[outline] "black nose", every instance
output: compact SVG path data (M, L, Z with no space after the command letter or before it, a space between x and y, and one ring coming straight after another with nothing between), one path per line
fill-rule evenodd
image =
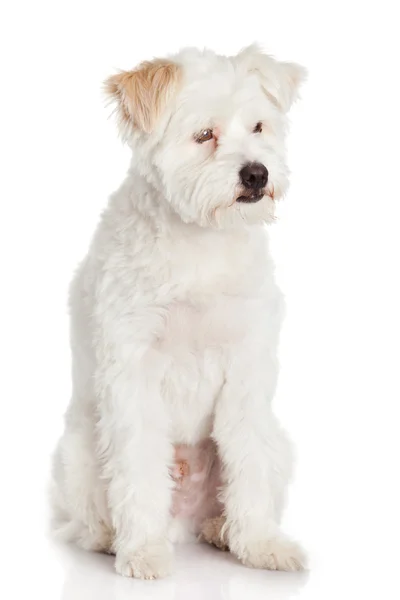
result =
M268 170L263 164L254 162L246 164L241 170L239 174L241 179L242 184L249 189L257 190L263 188L267 184L268 180Z

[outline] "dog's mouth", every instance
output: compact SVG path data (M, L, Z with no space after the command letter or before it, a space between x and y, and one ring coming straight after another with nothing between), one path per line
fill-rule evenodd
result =
M266 195L274 201L274 189L272 185L268 185L268 187L260 190L243 190L243 193L235 199L237 202L246 203L254 203L258 202Z
M236 199L237 202L250 203L255 203L261 200L264 196L264 192L258 192L254 193L241 195Z

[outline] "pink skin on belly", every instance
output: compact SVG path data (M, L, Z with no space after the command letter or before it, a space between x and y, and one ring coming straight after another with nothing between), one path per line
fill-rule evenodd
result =
M196 531L200 531L201 526L205 519L220 516L223 508L217 497L218 489L221 485L220 476L220 465L215 444L210 438L193 446L181 445L175 446L175 465L170 472L175 482L171 512L174 517L179 516L192 519Z

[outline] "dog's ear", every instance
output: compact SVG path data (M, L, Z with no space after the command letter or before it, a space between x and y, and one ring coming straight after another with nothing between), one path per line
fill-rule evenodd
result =
M159 117L176 91L180 76L180 67L172 62L160 60L155 60L150 62L144 62L138 68L131 71L123 71L110 77L105 83L105 91L117 104L117 109L121 126L125 129L133 127L148 133L152 132Z
M261 83L265 92L275 105L285 113L289 110L292 104L297 98L300 85L306 79L307 73L305 68L295 63L281 62L263 53L257 45L253 45L239 52L236 60L249 71L254 72L260 77Z

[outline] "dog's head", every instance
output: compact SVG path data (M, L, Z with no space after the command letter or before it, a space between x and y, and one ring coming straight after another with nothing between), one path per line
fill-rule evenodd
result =
M116 102L122 132L134 151L134 160L140 172L159 191L161 196L185 222L194 222L204 226L227 227L245 223L270 222L274 217L274 204L285 192L288 182L284 140L287 124L286 116L305 74L304 69L296 64L279 62L253 46L232 57L219 56L212 52L188 49L168 60L157 60L140 65L137 69L112 76L106 83L106 90Z

